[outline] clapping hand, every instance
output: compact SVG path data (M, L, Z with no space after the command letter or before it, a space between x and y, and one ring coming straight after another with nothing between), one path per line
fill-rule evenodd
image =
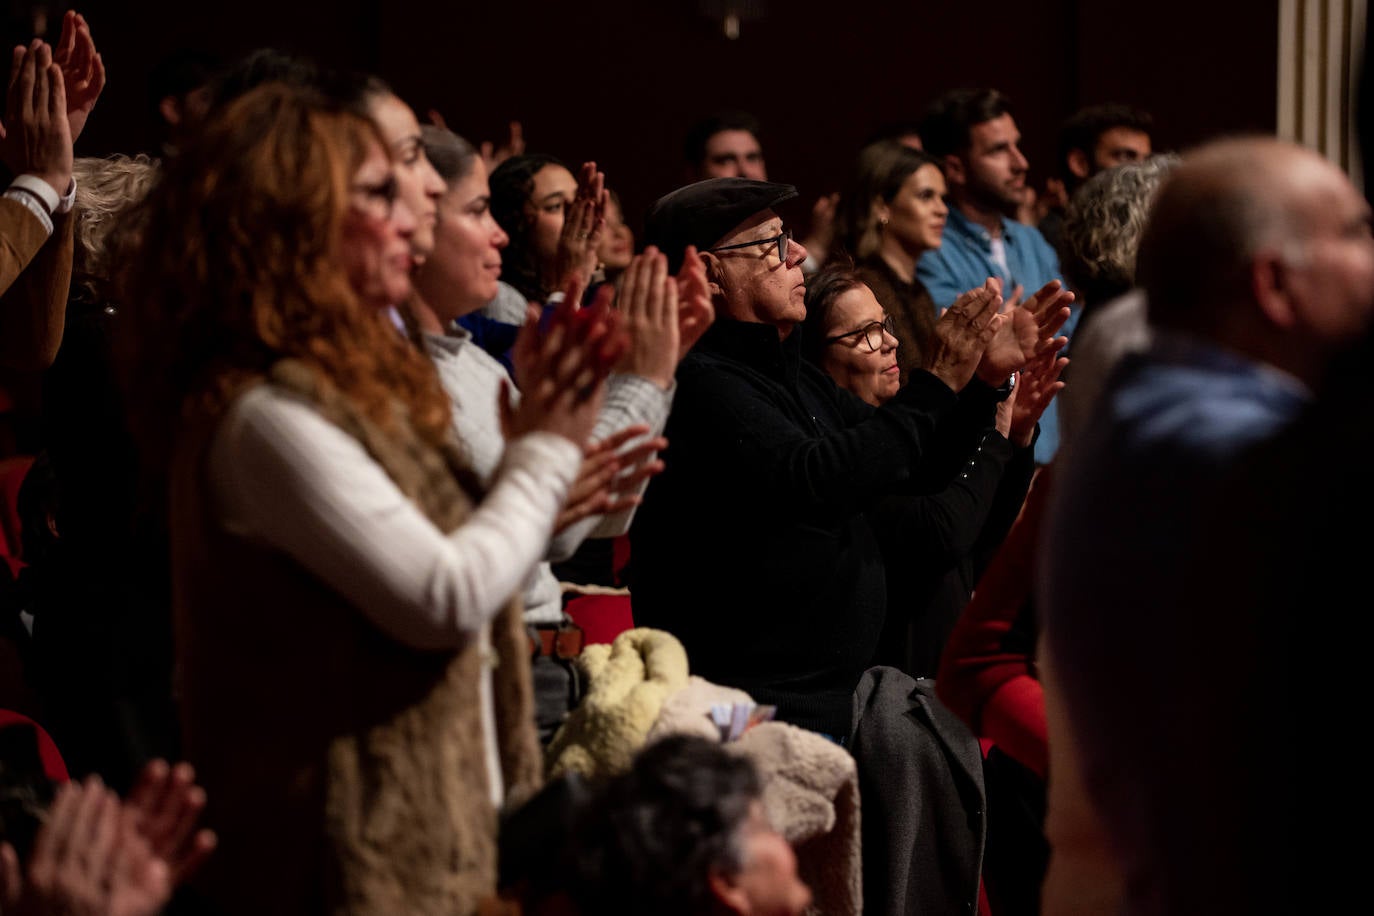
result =
M603 286L589 307L578 307L586 283L574 275L563 290L564 298L542 322L539 308L531 306L511 353L521 395L519 406L511 407L507 382L503 382L500 406L503 429L508 440L533 431L548 431L568 438L581 448L586 446L604 395L604 381L629 344L619 324L619 315L610 308L613 291L609 285Z
M13 175L33 174L47 182L60 198L70 188L73 160L72 139L62 69L54 63L51 47L39 40L34 40L28 47L18 46L14 49L7 98L6 116L9 122L0 126L0 159Z
M1000 386L1012 372L1019 371L1033 357L1048 349L1059 350L1067 343L1067 338L1054 336L1070 317L1074 294L1063 289L1061 281L1051 280L1025 302L1016 301L1004 311L1007 320L990 342L977 369L978 376L994 387ZM1002 283L996 278L989 278L985 286L1000 293Z
M655 456L668 445L664 437L648 438L623 452L619 451L628 441L647 435L649 427L635 424L599 441L592 441L584 451L584 459L578 476L569 492L564 508L555 522L555 534L589 516L618 513L638 506L643 499L639 492L641 483L663 470L664 463Z
M66 111L72 143L78 139L93 108L105 85L106 75L101 55L97 51L88 26L82 15L70 10L64 16L61 34L52 58L62 72L66 96Z
M576 277L585 289L597 265L597 251L605 223L605 213L610 193L606 190L604 173L598 171L594 162L585 162L579 171L577 191L564 216L564 222L558 245L556 272L561 288Z
M1000 286L990 279L986 284L961 294L936 322L933 334L933 343L927 369L956 392L964 388L978 368L990 343L1010 320L1010 315L998 314L1002 304Z
M1028 447L1032 442L1036 425L1052 400L1066 385L1059 378L1069 362L1069 358L1058 356L1059 347L1051 347L1034 356L1020 372L1013 394L1009 439L1021 447Z
M712 324L715 316L705 265L695 246L688 245L686 249L682 265L676 278L678 292L679 362Z

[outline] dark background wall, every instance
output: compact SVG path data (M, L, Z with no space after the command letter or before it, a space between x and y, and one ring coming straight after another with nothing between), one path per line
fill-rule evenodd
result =
M1037 187L1048 173L1058 122L1081 104L1109 100L1132 102L1155 114L1160 148L1181 148L1222 131L1274 131L1278 0L1157 0L1149 4L1111 0L1048 0L884 3L867 0L598 0L588 3L381 0L248 0L194 7L171 0L78 0L105 59L111 81L77 154L98 155L146 148L150 136L144 96L149 69L162 55L181 46L197 46L228 57L268 44L377 72L421 113L437 109L451 127L473 140L500 139L510 118L522 121L530 150L551 152L572 164L595 158L623 199L633 226L655 196L681 183L680 145L687 123L720 105L746 108L762 119L770 177L796 183L803 193L799 208L838 185L854 152L879 122L915 116L939 90L959 85L994 85L1012 96ZM746 13L737 41L723 37L718 11L731 2ZM10 20L22 20L34 2L9 0ZM48 3L54 41L63 2Z

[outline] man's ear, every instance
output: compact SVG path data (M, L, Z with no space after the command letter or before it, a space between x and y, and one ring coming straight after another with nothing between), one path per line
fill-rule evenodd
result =
M945 154L944 159L944 170L947 183L953 185L964 186L967 182L965 161L961 157L955 154Z
M726 911L744 916L750 912L750 906L748 897L743 888L733 877L726 874L717 869L712 869L708 876L708 887L713 897Z
M1066 162L1072 174L1081 181L1090 177L1091 165L1088 155L1083 149L1071 149L1067 155Z
M1301 308L1301 304L1295 296L1301 292L1294 285L1296 275L1290 260L1274 248L1263 248L1254 255L1250 263L1250 279L1253 296L1263 315L1275 326L1282 329L1290 329L1298 323Z
M711 252L702 252L700 256L705 267L708 289L713 297L724 295L725 290L722 281L722 274L719 261Z

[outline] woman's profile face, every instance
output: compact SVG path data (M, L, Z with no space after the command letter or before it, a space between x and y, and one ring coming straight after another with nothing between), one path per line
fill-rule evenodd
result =
M531 194L525 204L525 215L530 227L529 242L540 263L550 263L555 259L567 209L571 204L577 192L577 183L572 173L562 166L549 163L533 175Z
M370 96L368 109L394 161L399 192L417 223L410 242L417 260L422 260L433 250L438 198L446 191L444 182L427 158L421 139L420 126L411 108L395 95L390 93Z
M445 323L477 310L496 297L502 267L501 254L509 239L492 215L486 165L479 156L472 156L472 166L467 176L454 183L440 200L434 252L420 268L421 289L426 291L425 300ZM430 296L427 291L432 288L438 290L440 295Z
M884 329L869 327L885 322L886 314L868 286L861 284L839 295L831 306L824 333L825 338L848 335L826 344L820 365L838 385L857 395L869 404L880 405L897 393L900 385L899 371L896 356L899 341ZM870 349L865 328L881 343L876 350Z
M944 200L946 185L940 169L931 163L920 167L906 178L895 197L886 207L888 223L884 230L899 241L905 249L915 254L940 247L948 210Z
M380 309L397 305L409 295L411 290L411 272L416 262L411 246L417 223L406 201L401 197L396 171L390 158L380 145L373 143L364 161L353 176L348 189L348 207L343 218L340 258L350 284L366 306Z

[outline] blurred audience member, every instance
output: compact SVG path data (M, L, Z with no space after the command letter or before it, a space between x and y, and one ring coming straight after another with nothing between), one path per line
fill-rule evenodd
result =
M931 353L931 336L938 313L934 301L917 275L916 266L924 252L940 247L949 210L945 202L946 185L938 162L926 154L892 139L872 143L860 152L850 184L842 196L836 223L836 248L831 253L832 262L848 257L859 270L866 284L872 288L893 321L899 346L897 357L903 384L914 369L924 368Z
M1065 212L1071 198L1085 181L1104 170L1145 159L1153 153L1152 140L1153 120L1147 112L1120 103L1106 103L1082 108L1064 122L1060 130L1056 166L1058 174L1048 182L1039 207L1038 227L1053 248L1060 250Z
M1295 888L1270 886L1301 852L1289 835L1274 830L1274 811L1256 801L1274 788L1257 765L1274 751L1273 706L1254 693L1272 675L1263 622L1251 619L1246 605L1197 606L1189 573L1217 545L1203 537L1216 491L1242 468L1248 449L1278 434L1298 417L1325 381L1333 358L1368 330L1374 308L1374 251L1368 204L1339 169L1314 151L1272 138L1231 138L1189 151L1158 193L1139 248L1137 275L1148 298L1151 344L1119 362L1074 444L1069 474L1059 477L1050 509L1038 596L1058 693L1047 693L1047 706L1063 703L1085 789L1121 866L1127 914L1291 911ZM1056 803L1051 794L1050 839L1056 841Z
M925 252L917 266L918 275L940 310L947 308L962 292L980 285L989 277L998 277L1009 301L1018 301L1026 290L1034 290L1061 277L1057 256L1037 230L1016 221L1015 214L1024 199L1028 161L1019 148L1021 136L1008 99L994 89L955 89L935 99L923 117L921 135L927 151L943 164L950 211L941 247ZM1041 419L1041 432L1034 448L1038 464L1049 462L1058 446L1057 410L1052 402ZM1070 338L1079 313L1075 309L1061 333Z

